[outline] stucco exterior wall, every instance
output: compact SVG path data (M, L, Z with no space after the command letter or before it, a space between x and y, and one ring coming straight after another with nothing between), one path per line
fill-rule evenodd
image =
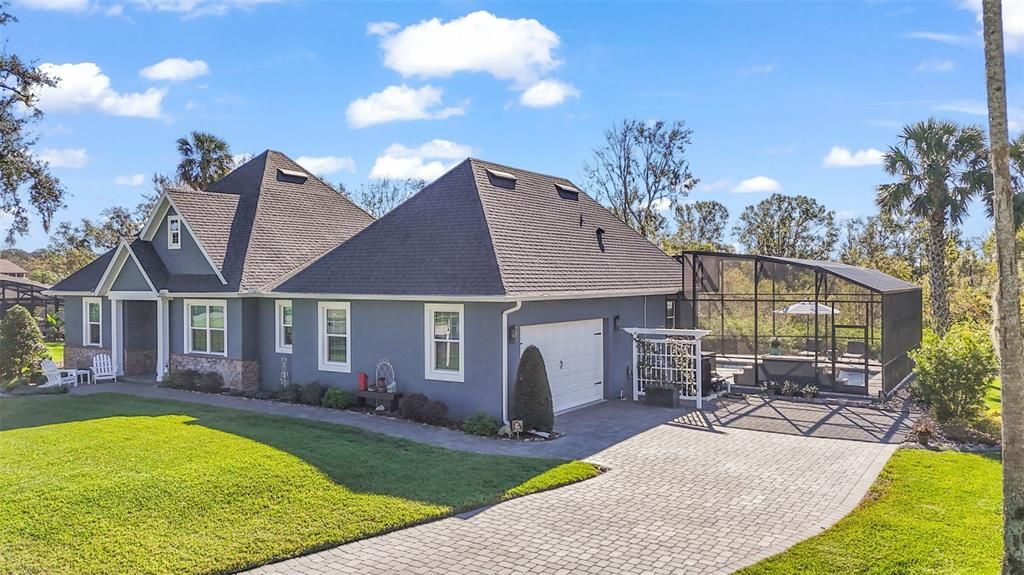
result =
M184 224L181 227L181 245L179 249L169 249L167 242L167 217L176 215L173 208L169 208L156 233L151 243L164 263L169 273L174 274L208 274L212 275L216 273L211 266L194 239L188 231Z
M133 259L129 257L125 262L111 286L111 291L141 291L150 292L152 291L143 274Z
M593 319L602 319L604 327L604 398L615 399L621 396L632 398L631 376L628 370L632 368L632 337L622 329L633 327L662 328L665 322L665 296L660 296L567 300L534 301L524 302L522 309L510 314L508 325L522 326L547 323ZM510 403L520 357L523 350L518 339L508 345L509 361L509 399ZM614 330L614 316L619 316L620 330Z
M359 372L365 372L373 381L377 363L387 358L394 367L400 390L403 394L420 393L445 402L452 417L464 418L482 410L498 417L501 409L500 315L506 304L465 303L464 336L465 377L462 383L425 379L424 303L405 301L372 301L356 300L350 302L350 343L351 373L319 371L317 300L293 299L293 354L278 354L275 350L275 319L274 300L266 299L259 302L261 384L264 389L277 389L281 383L282 363L290 381L301 384L316 382L356 390Z
M65 329L65 347L83 347L83 297L69 296L64 299ZM101 347L109 350L111 343L110 337L111 313L112 306L110 300L102 297L101 343Z

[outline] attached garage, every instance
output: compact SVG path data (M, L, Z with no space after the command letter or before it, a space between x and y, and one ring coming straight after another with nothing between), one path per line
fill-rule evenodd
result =
M601 400L604 396L603 319L588 320L539 324L522 326L520 336L520 356L530 344L536 346L543 356L551 390L554 409L556 413Z

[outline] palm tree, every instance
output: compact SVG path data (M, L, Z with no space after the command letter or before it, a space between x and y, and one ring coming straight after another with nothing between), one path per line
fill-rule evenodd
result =
M180 181L195 189L202 190L226 175L233 169L234 163L229 145L223 140L216 136L206 132L192 131L190 138L178 138L177 147L182 159L177 168L177 176Z
M1012 192L1014 220L1018 229L1024 226L1024 132L1021 132L1009 145L1009 180ZM984 197L985 207L988 217L994 219L994 205L993 192L989 191Z
M1024 416L1024 338L1021 324L1019 283L1015 241L1014 196L1011 186L1010 166L1012 154L1008 140L1005 67L1003 41L1003 24L1001 0L984 0L982 4L989 120L992 144L994 234L996 247L997 281L994 310L996 340L1000 363L999 372L1002 383L1002 428L1004 575L1024 573Z
M938 333L944 334L949 325L949 310L945 256L948 225L958 226L962 221L972 198L990 188L991 176L987 164L984 131L976 126L961 126L954 122L932 119L904 126L899 143L884 154L883 166L887 174L898 177L898 181L877 186L876 203L882 211L891 214L905 213L928 222L927 256L929 264L930 306L934 327Z

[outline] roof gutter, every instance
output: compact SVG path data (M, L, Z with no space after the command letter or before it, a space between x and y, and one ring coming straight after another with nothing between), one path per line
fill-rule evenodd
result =
M508 318L510 314L519 310L522 308L523 302L520 300L515 302L514 306L503 311L502 315L500 340L501 344L502 380L502 418L503 424L509 424L508 403L508 389L509 391L508 379Z

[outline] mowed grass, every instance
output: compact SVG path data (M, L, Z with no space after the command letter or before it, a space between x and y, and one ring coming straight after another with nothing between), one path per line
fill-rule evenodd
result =
M57 366L63 366L64 356L64 348L65 350L64 342L46 342L45 346L51 358Z
M860 506L830 529L783 552L739 572L743 575L773 575L777 574L826 575L866 574L876 575L951 574L978 575L999 573L1002 552L1001 511L1001 468L999 458L966 453L903 449L893 456Z
M997 378L989 388L985 397L986 411L986 415L1001 420L1001 411L1002 407L1001 402L1001 381Z
M589 478L599 473L591 464L543 459L490 456L448 450L370 433L347 427L183 403L106 394L91 396L60 396L0 399L0 574L219 573L256 565L380 533L504 499Z

